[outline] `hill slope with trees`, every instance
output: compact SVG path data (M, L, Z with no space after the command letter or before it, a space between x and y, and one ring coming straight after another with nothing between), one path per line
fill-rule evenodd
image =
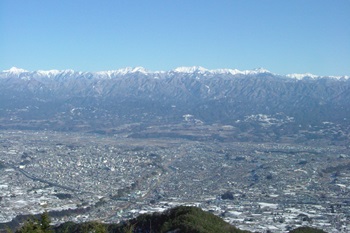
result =
M220 232L225 233L250 233L250 231L241 230L229 224L219 217L203 210L197 207L183 206L178 206L161 213L143 214L136 218L117 224L107 224L96 222L75 223L71 222L64 223L55 227L49 227L50 220L47 213L42 214L40 219L30 219L20 228L15 233L85 233L89 232L102 233L164 233L216 233ZM300 227L289 232L292 233L325 233L325 231L309 227Z

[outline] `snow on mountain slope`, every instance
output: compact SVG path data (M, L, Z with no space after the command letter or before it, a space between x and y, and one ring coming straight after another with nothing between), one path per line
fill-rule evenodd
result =
M203 73L201 74L208 72L209 72L209 70L200 66L194 66L192 67L179 67L173 70L174 72L181 73Z
M328 78L341 80L345 80L349 79L349 76L320 76L309 73L301 74L295 73L284 75L279 75L271 72L263 68L259 68L251 70L225 69L207 69L203 67L199 66L193 66L191 67L179 67L172 70L166 71L152 71L148 70L143 67L128 67L115 70L102 71L94 72L78 72L70 69L66 70L47 70L29 71L21 68L13 67L8 70L3 70L0 74L13 75L18 75L26 74L26 76L35 74L44 77L52 77L56 76L61 75L87 74L91 76L110 78L114 76L120 76L134 74L152 75L161 74L169 74L173 73L186 74L197 74L203 75L207 74L216 75L249 75L268 74L290 78L298 80L309 79Z
M234 75L238 74L247 75L263 73L272 73L266 69L260 68L252 70L247 70L241 71L237 69L215 69L211 70L200 66L194 66L192 67L179 67L171 71L181 73L186 73L188 74L193 73L206 74L204 73L217 74L229 74Z
M337 80L341 79L345 79L345 80L349 79L349 76L320 76L309 73L300 74L296 73L292 73L294 74L287 74L286 77L293 78L299 80L303 80L305 78L317 79L318 78L326 78L339 79Z
M105 75L109 76L114 75L124 75L132 73L142 73L144 74L151 73L151 72L142 67L125 67L127 68L117 69L118 70L101 71L95 72L100 75Z
M265 69L245 70L241 71L236 69L217 69L211 70L201 67L181 67L168 71L149 71L142 67L96 72L80 72L69 70L27 71L23 69L13 68L0 72L0 118L7 120L17 116L19 127L23 119L45 119L51 116L53 128L58 127L57 118L67 126L80 121L94 125L97 118L101 124L107 126L111 122L116 125L127 122L155 122L159 120L166 122L183 121L183 115L190 114L202 122L231 124L248 116L262 114L261 116L274 116L279 113L295 118L295 124L305 125L323 122L330 122L349 125L348 120L350 113L350 78L321 77L309 74L303 75L277 75ZM73 116L79 118L71 118L71 109L83 109L81 113ZM257 120L267 120L261 117ZM13 121L8 123L13 126Z
M20 68L14 67L10 68L9 70L5 70L2 72L7 73L18 74L26 72L27 72L29 71Z

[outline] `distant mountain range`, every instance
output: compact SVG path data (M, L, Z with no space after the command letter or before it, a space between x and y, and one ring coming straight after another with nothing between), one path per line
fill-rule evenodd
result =
M69 130L110 128L129 123L156 124L177 124L192 119L203 124L214 124L233 125L239 122L256 121L265 121L269 119L268 124L276 121L271 119L283 120L302 128L312 125L333 124L348 126L350 122L350 81L349 76L318 76L310 74L301 74L279 75L264 69L249 70L241 71L234 69L225 69L209 70L202 67L182 67L167 71L149 71L140 67L109 71L93 72L79 72L71 70L28 71L17 68L13 68L0 72L0 128Z
M79 75L89 76L91 75L103 78L109 78L118 76L123 75L131 74L140 73L147 75L166 74L178 73L191 74L214 74L249 75L253 75L265 73L276 75L265 69L263 68L259 68L252 70L246 70L242 71L237 69L214 69L210 70L200 66L195 66L191 67L179 67L173 70L167 71L150 71L142 67L128 67L120 69L114 70L94 72L77 72L71 69L67 70L47 70L29 71L21 68L13 67L8 70L2 70L2 76L9 76L13 75L24 76L47 76L51 77L59 75L64 75L75 73ZM286 77L298 79L311 78L315 79L318 78L346 79L349 79L349 76L320 76L309 73L302 74L298 74L297 73L284 75ZM277 75L278 76L284 76L282 75Z

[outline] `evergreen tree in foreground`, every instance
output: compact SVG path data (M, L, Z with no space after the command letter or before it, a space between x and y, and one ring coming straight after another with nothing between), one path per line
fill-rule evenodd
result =
M53 233L53 231L50 225L51 221L51 220L47 212L46 211L40 216L40 220L38 219L31 218L26 221L23 226L16 231L16 233Z

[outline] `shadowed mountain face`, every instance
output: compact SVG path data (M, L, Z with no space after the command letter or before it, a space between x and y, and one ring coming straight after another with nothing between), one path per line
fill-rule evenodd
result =
M0 128L65 130L96 130L116 127L123 124L138 123L149 125L156 124L177 124L183 122L185 114L203 124L211 124L215 123L229 125L250 120L261 121L280 118L287 119L298 127L306 127L310 125L319 125L328 122L333 124L350 125L350 78L322 77L306 76L302 78L293 78L285 76L276 75L264 70L246 72L212 71L199 69L183 70L179 69L166 72L148 72L143 69L136 69L102 72L46 71L29 72L24 70L16 71L12 70L0 72Z

